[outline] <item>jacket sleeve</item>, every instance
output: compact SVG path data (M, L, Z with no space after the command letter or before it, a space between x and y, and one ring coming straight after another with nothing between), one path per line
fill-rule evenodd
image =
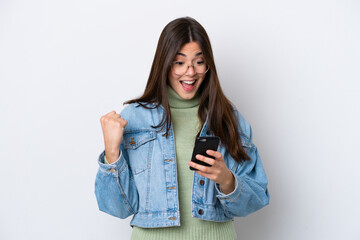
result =
M239 122L239 126L243 148L251 159L240 163L235 163L235 167L230 170L234 176L235 180L235 187L234 191L228 194L225 194L220 191L219 184L215 184L217 196L226 213L231 216L243 217L260 209L269 204L270 196L267 189L268 182L257 147L252 142L252 131L251 127L245 119L236 111ZM226 152L227 157L231 158L230 154Z
M99 168L96 176L95 185L95 193L97 200L99 210L119 218L125 218L137 212L138 206L138 193L131 170L129 169L127 153L122 143L120 146L120 155L117 161L111 164L104 163L105 151L101 153L98 159Z

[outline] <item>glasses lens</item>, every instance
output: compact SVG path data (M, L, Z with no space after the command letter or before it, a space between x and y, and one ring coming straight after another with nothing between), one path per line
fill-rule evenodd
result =
M173 62L172 67L173 70L175 74L180 75L184 75L188 70L188 68L193 67L196 74L202 74L206 72L207 70L207 66L204 60L198 60L194 61L192 66L188 66L185 62L179 61L177 61Z

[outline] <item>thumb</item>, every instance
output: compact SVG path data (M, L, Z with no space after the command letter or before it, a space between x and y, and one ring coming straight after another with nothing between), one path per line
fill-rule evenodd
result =
M125 128L127 124L127 121L125 119L121 119L121 121L123 128Z

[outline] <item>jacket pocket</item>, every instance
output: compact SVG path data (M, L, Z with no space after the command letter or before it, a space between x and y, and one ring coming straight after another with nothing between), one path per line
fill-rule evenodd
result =
M136 175L150 168L151 166L151 161L153 154L154 141L156 138L156 132L149 130L135 130L137 131L132 131L124 133L123 139L125 148L128 154L130 167L134 175Z

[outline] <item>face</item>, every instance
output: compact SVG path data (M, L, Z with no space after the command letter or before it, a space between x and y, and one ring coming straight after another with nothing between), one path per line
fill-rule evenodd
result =
M174 61L178 64L184 64L190 66L187 70L184 75L180 76L176 74L172 67L168 73L169 83L172 88L178 95L184 99L192 99L195 95L204 79L207 73L199 74L196 73L194 67L192 67L192 63L199 61L204 61L204 59L201 48L199 46L197 42L191 42L184 45L178 52L175 57Z

